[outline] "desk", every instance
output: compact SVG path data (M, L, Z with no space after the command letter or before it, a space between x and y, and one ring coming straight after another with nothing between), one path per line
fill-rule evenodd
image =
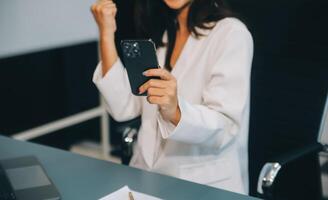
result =
M254 198L241 195L210 187L182 180L137 169L105 161L93 159L53 148L26 142L17 141L6 137L0 136L0 159L31 155L36 156L42 164L58 189L61 195L63 200L91 200L100 198L120 188L127 184L131 189L159 197L165 199L189 200L193 199L197 200L202 199L208 200L213 199L231 200L235 199L242 200L249 200Z

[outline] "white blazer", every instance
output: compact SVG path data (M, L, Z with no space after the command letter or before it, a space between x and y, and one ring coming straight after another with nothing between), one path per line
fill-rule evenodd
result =
M207 36L197 39L192 36L189 37L179 58L171 73L176 77L178 88L178 101L181 112L181 120L176 127L171 123L164 120L159 113L157 105L150 105L145 98L132 95L127 73L120 60L115 63L106 75L102 78L101 62L97 67L94 74L93 80L104 98L108 106L108 111L116 121L125 121L142 115L142 124L139 131L138 140L130 165L136 167L223 189L246 194L248 193L248 134L250 90L250 76L253 53L253 42L252 37L245 25L235 18L227 18L218 22L212 30L199 30ZM160 65L164 65L166 48L156 50ZM162 40L167 40L165 35Z

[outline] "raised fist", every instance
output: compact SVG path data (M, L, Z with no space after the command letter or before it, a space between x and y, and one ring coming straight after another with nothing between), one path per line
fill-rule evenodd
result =
M114 34L116 30L116 19L115 19L117 11L116 4L111 0L99 0L91 6L91 10L96 21L99 29L100 33L105 34Z

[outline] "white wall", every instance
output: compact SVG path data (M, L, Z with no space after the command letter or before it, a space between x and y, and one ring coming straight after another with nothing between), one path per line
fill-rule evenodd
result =
M0 0L0 58L42 50L96 40L98 35L95 22L90 11L90 6L96 0Z

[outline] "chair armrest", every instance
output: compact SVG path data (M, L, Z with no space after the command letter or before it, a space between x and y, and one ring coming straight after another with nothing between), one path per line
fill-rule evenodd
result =
M272 194L272 190L275 182L275 180L280 170L284 167L290 163L306 156L312 153L317 153L322 151L325 150L326 147L319 143L314 143L316 144L311 144L301 148L292 151L279 157L271 162L265 163L261 171L258 179L257 192L262 195L266 198L271 198Z
M122 164L128 165L131 158L133 154L133 146L135 142L137 139L138 130L135 128L127 127L124 131L122 137L122 155L121 153Z

